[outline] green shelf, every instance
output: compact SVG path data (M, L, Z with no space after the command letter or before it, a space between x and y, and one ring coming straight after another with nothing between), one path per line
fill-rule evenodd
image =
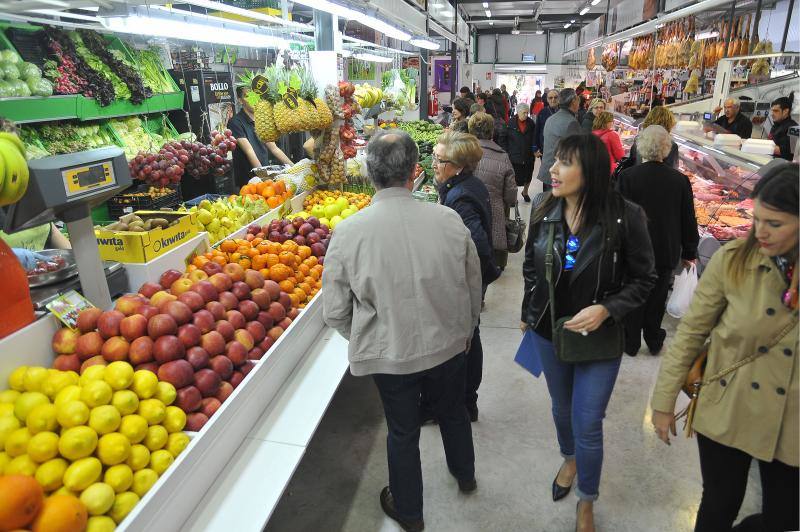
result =
M77 96L77 117L81 120L91 120L161 112L183 108L183 91L178 93L158 94L148 98L139 105L135 105L128 101L115 101L107 106L100 106L95 99Z
M4 117L19 123L35 122L78 118L77 96L73 95L63 95L63 96L0 98L0 116Z

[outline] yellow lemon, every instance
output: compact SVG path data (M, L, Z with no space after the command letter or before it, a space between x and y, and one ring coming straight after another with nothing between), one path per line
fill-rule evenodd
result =
M107 516L93 516L88 519L85 532L113 532L116 528L116 524L112 518Z
M26 391L33 392L37 392L41 390L42 383L48 376L47 368L41 367L29 367L23 378L23 385Z
M88 420L90 415L90 411L86 404L79 400L67 401L56 407L56 414L58 423L64 428L69 428L84 425Z
M131 446L131 451L126 463L134 472L148 466L150 461L150 451L143 445L137 444Z
M99 479L102 472L102 464L96 457L87 457L75 461L69 465L63 476L63 483L66 488L74 492L81 492Z
M49 404L50 402L46 395L40 392L32 391L22 393L15 403L15 408L14 412L16 417L22 422L26 420L29 413L36 407L45 404Z
M135 413L137 411L139 403L139 399L136 393L130 390L120 390L113 394L111 403L117 410L123 416Z
M57 372L49 375L42 384L41 389L42 392L52 399L54 399L61 390L76 383L69 371L65 372L57 371Z
M0 417L5 417L14 416L14 403L0 403Z
M172 406L167 406L165 417L163 424L164 428L170 433L178 432L184 429L187 418L185 412L178 407Z
M68 460L77 460L91 455L97 446L98 438L96 432L91 428L87 426L76 426L63 431L59 443L59 451L62 456Z
M154 398L159 400L165 405L170 405L175 401L177 394L175 387L170 383L163 381L159 381L157 387L156 393Z
M146 419L140 415L134 414L124 416L121 420L119 431L129 439L130 443L135 444L141 442L146 437L148 428L148 423Z
M158 377L153 372L146 370L138 370L133 375L133 383L130 389L135 392L140 399L148 399L154 396L158 390Z
M24 378L28 368L27 366L20 366L13 371L9 377L9 385L11 389L20 392L25 392L24 382Z
M97 380L104 380L105 368L107 367L103 365L94 365L85 369L80 376L79 383L82 387L89 382Z
M129 456L131 447L131 443L125 435L116 432L104 435L99 439L97 447L97 455L103 464L108 466L119 464L125 461Z
M41 464L37 469L34 477L46 492L54 491L62 487L63 483L63 477L68 467L67 461L62 458L54 458Z
M143 444L152 452L164 448L168 439L168 431L161 425L155 425L148 428L148 432L143 442Z
M122 361L116 361L106 366L104 374L104 380L115 390L121 390L129 388L134 381L134 372L133 368L128 362Z
M58 495L63 495L78 498L79 493L76 493L70 490L65 486L63 486L58 489L49 495L53 496Z
M35 461L39 463L43 463L54 458L58 455L58 448L59 436L53 432L39 432L31 437L27 446L27 454Z
M144 496L158 479L159 475L151 469L147 468L138 471L134 473L132 486L131 490L140 497Z
M58 428L57 417L57 408L51 404L43 404L34 408L28 415L26 419L26 424L31 433L34 434L45 431L53 431Z
M93 408L90 413L89 422L89 426L95 430L100 435L108 434L115 431L119 428L121 421L121 417L119 412L113 405L104 405Z
M133 472L130 466L126 464L117 464L106 469L103 480L114 489L115 493L120 493L128 490L132 484L133 480Z
M161 449L151 453L150 458L150 468L160 475L173 463L174 457L166 450Z
M118 525L125 518L140 500L139 496L130 491L128 491L116 495L114 502L108 514Z
M5 468L4 473L6 475L23 475L33 477L39 465L31 459L27 454L23 454L12 459Z
M21 427L10 433L6 439L5 444L5 451L11 458L26 454L28 444L31 438L31 434L26 427Z
M90 515L97 516L105 514L112 507L116 495L114 490L110 485L100 482L98 482L91 485L82 492L80 498L81 502L85 505Z
M6 403L13 404L17 399L20 395L20 392L12 389L13 390L3 390L0 394L0 404Z
M82 385L81 394L81 400L88 406L92 408L95 407L109 404L113 393L111 386L103 380L94 380Z
M11 456L10 458L7 453L3 452L0 452L0 476L2 476L6 467L11 460Z
M190 438L184 432L176 432L169 435L166 447L166 449L173 457L177 457L188 445L190 442Z
M81 390L80 386L73 384L64 388L58 392L54 401L54 404L58 407L64 404L69 401L80 400Z
M0 449L3 449L8 436L16 430L20 428L21 424L19 420L15 417L12 417L0 417Z
M156 399L146 399L141 401L139 405L138 414L146 419L149 425L156 425L162 423L166 415L166 408L163 402Z

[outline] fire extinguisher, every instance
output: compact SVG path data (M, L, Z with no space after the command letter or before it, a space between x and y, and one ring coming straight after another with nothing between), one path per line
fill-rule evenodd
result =
M429 103L428 108L428 117L434 117L438 116L439 109L438 94L437 88L433 87L430 91Z

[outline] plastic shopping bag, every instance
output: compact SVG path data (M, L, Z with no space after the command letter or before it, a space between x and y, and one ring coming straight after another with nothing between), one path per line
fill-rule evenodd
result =
M698 280L696 267L693 263L688 269L684 269L674 280L672 293L667 304L667 313L674 318L682 318L688 309L692 299Z

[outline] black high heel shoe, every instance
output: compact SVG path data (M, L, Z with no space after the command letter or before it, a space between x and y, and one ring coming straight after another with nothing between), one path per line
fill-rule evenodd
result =
M560 468L553 481L552 486L552 496L554 503L566 497L570 493L572 485L565 487L562 486L557 483L558 475L560 472Z

